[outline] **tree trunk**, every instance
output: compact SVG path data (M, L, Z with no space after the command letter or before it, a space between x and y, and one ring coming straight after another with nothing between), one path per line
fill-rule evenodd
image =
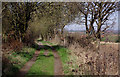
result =
M63 30L64 28L65 27L61 28L61 36L63 34Z
M41 40L44 40L44 37L41 33Z
M97 36L97 37L101 42L101 36L100 31Z
M89 35L89 31L87 22L88 20L87 19L87 15L85 15L85 20L86 32L87 37Z
M97 51L96 51L99 55L100 47L100 39L97 38L96 41L96 47Z

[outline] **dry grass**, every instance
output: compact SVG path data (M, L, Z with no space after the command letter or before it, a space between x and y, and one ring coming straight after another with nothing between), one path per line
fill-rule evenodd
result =
M73 57L70 57L72 62L72 65L70 66L74 67L70 70L75 74L73 75L117 75L118 73L118 44L111 44L101 45L100 48L99 52L101 53L97 54L94 50L93 52L92 49L87 49L87 50L84 48L83 48L76 44L77 45L72 45L68 48L71 50L72 50L71 56ZM77 71L73 71L73 69L75 70Z

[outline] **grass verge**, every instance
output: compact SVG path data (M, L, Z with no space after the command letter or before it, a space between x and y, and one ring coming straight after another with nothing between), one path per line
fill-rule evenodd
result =
M7 54L5 56L9 61L11 63L7 64L4 64L3 62L3 74L4 76L2 77L6 76L5 77L13 76L17 71L18 73L19 69L23 67L25 63L29 61L31 59L35 52L35 49L27 47L24 47L21 51L17 51L15 52L11 51Z
M67 63L69 62L69 58L70 54L69 56L70 51L68 49L61 46L60 46L55 50L59 52L58 53L61 59L63 68L64 75L72 75L73 74L69 72L70 70L69 65ZM68 74L68 73L69 73L70 74Z

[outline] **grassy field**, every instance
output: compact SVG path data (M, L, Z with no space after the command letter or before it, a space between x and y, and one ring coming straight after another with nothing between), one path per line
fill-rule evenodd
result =
M20 51L16 52L10 51L9 53L5 55L8 59L10 62L10 64L4 64L3 69L3 71L4 75L8 76L12 76L13 75L17 72L18 72L19 69L23 67L25 63L29 61L32 57L35 51L35 49L33 48L25 47Z
M69 67L67 63L69 62L69 55L70 51L66 48L62 47L58 49L57 50L61 58L63 66L63 70L65 75L70 71Z
M101 39L101 41L112 42L117 42L115 43L120 42L120 36L116 35L107 35L109 36L105 36L105 37Z

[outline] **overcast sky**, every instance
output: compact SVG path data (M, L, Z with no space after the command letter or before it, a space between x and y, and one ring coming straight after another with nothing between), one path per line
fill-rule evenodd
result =
M66 28L64 29L69 30L85 30L85 25L80 25L76 23L71 23L70 25L70 23L64 27ZM118 30L118 12L116 12L109 17L112 18L116 17L116 21L115 19L116 24L110 29ZM111 21L107 21L110 22L111 24ZM119 11L119 13L120 13L120 12Z

